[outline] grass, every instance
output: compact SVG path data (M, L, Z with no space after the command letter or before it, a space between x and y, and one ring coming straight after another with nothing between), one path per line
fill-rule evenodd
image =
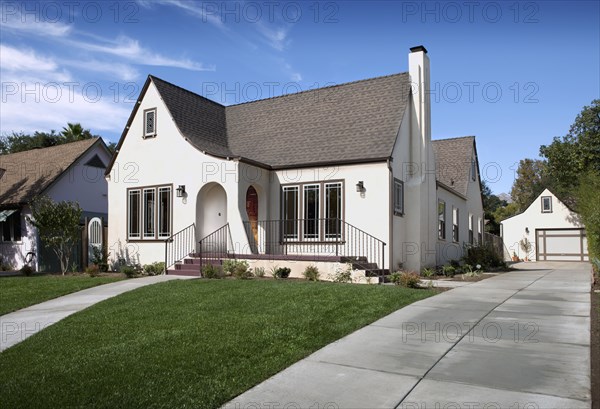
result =
M0 315L4 314L64 295L91 287L120 280L122 277L107 277L71 276L49 275L44 275L40 276L32 276L28 277L20 276L0 278Z
M401 307L434 294L432 290L416 290L390 286L369 286L288 280L195 280L167 282L138 289L100 303L65 319L0 354L0 395L3 407L20 408L40 407L133 408L159 407L178 408L205 408L218 407L246 390L327 344Z

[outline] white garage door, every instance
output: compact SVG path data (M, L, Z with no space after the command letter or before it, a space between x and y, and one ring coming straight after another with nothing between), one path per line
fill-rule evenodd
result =
M584 229L542 229L536 231L537 261L589 261L587 250L587 240Z

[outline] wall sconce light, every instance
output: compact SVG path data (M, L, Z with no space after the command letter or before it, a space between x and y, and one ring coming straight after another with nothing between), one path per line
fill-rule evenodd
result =
M186 195L185 186L186 185L179 185L177 189L176 190L176 196L179 197L184 197Z
M362 193L364 193L365 190L364 183L363 181L359 181L356 185L356 191Z
M528 227L525 227L525 233L528 234L529 234L529 230Z

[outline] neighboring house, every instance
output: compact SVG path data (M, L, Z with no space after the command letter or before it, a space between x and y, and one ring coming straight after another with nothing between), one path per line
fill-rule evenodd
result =
M438 219L438 240L437 263L444 264L450 260L460 258L466 246L478 243L483 243L484 225L484 213L475 136L467 136L433 141L433 147L436 159L437 189Z
M514 253L521 259L528 257L530 261L588 261L587 238L583 227L579 220L579 215L571 210L549 190L545 189L524 212L504 220L501 223L501 235L511 257ZM526 238L532 245L532 249L528 255L522 249L519 242Z
M36 229L25 219L31 216L30 202L40 195L46 195L55 201L77 201L82 208L84 217L103 217L107 220L107 185L104 175L107 166L111 159L111 155L100 137L87 140L0 156L0 167L6 170L0 179L0 230L2 234L0 242L0 254L3 260L16 269L21 268L28 261L28 253L33 252L33 261L37 271L58 271L58 261L51 252L46 249L40 241Z
M431 143L430 102L429 91L429 59L424 46L413 47L409 55L409 72L368 79L284 96L225 106L155 77L149 76L127 123L107 173L109 197L109 240L114 246L113 259L126 259L143 264L166 259L168 267L177 262L175 270L198 274L199 264L229 257L251 260L254 266L289 265L296 276L309 264L318 265L324 278L351 260L358 274L397 268L399 262L413 271L458 257L464 243L469 242L469 215L479 224L483 216L478 173L474 140L470 137ZM451 153L438 152L438 160L453 167L455 186L441 173L436 184L435 146L453 148ZM438 197L446 203L446 239L438 239ZM456 222L458 235L453 241L451 208L459 209ZM480 241L479 230L473 227L473 242Z

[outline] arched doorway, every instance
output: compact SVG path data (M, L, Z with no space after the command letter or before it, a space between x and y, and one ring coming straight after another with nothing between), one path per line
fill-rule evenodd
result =
M250 186L247 190L246 195L246 211L249 222L254 240L254 246L258 245L258 195L254 187Z
M197 196L196 207L196 224L198 232L197 236L199 241L200 240L223 226L227 223L227 196L223 187L219 183L212 182L203 186L200 190Z

